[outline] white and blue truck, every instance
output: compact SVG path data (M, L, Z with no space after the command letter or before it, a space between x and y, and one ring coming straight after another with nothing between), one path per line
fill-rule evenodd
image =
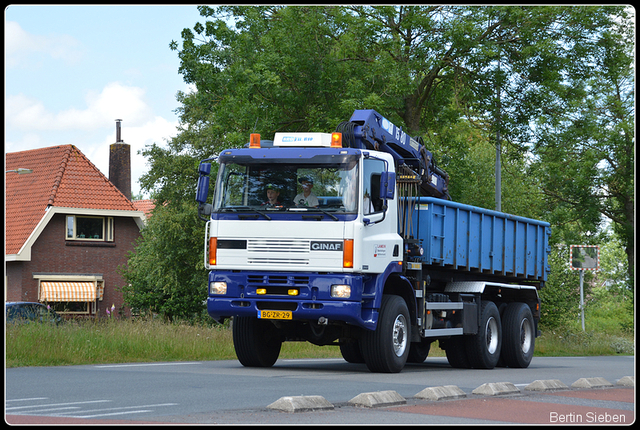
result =
M346 362L365 363L371 372L400 372L407 362L420 363L426 359L432 342L438 340L452 366L461 368L528 367L532 359L540 315L539 291L547 280L550 225L545 222L453 202L448 195L448 174L438 167L420 139L412 138L374 110L356 110L349 121L340 124L334 133L277 132L272 140L262 140L254 133L244 148L222 150L217 156L200 162L196 197L199 217L206 221L205 266L208 271L207 311L219 323L231 317L234 347L242 366L266 368L275 364L284 341L307 341L317 345L338 345ZM219 164L212 201L208 201L211 161Z

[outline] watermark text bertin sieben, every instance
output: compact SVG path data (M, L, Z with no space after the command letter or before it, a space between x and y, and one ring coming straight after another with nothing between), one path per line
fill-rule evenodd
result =
M551 411L549 414L549 423L564 423L587 424L591 423L594 424L613 424L617 423L622 424L626 423L627 417L623 414L614 414L607 412L600 412L592 411L584 413L562 413Z

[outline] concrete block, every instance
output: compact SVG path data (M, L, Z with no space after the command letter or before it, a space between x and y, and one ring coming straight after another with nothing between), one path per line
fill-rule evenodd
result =
M385 391L362 393L351 399L348 403L354 406L369 407L377 407L401 405L406 403L405 399L395 391L389 390Z
M267 406L268 409L279 410L285 412L302 412L322 410L333 410L335 407L322 396L313 395L311 396L284 396Z
M572 386L574 388L600 388L611 387L614 385L602 377L594 377L592 378L581 378L573 383Z
M624 376L624 377L617 381L616 385L623 386L629 386L634 387L635 385L635 377L633 376Z
M528 391L548 391L568 389L570 388L565 384L559 380L555 379L556 380L537 380L527 385L524 389Z
M499 395L516 394L520 394L520 390L511 382L500 382L498 383L486 383L478 387L472 391L472 394L485 395L492 395L490 396Z
M433 400L437 401L438 400L455 399L462 398L466 397L466 393L458 387L454 385L443 386L429 387L416 394L414 397L422 399Z

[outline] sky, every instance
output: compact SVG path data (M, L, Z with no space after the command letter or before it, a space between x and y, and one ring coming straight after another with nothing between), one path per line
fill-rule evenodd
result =
M142 195L138 178L148 170L147 160L137 152L152 144L164 145L166 141L177 134L178 117L174 111L180 106L175 97L178 91L191 91L178 72L179 62L177 51L171 51L168 46L173 39L181 45L183 28L192 28L198 22L204 22L195 5L129 6L84 6L10 5L4 9L5 27L5 153L69 144L75 145L108 177L109 145L116 142L116 119L121 119L121 139L131 146L132 192L134 197Z

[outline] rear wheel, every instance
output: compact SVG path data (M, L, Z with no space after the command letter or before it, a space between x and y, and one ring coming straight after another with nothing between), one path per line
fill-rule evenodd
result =
M277 360L281 349L282 339L276 328L271 322L258 319L254 317L234 317L232 327L234 347L238 359L243 366L248 367L271 367Z
M504 311L502 323L503 337L502 351L501 352L503 361L506 366L516 368L524 368L528 367L533 357L535 342L535 327L531 310L529 306L524 303L510 303Z
M410 317L406 303L400 296L392 295L383 295L378 323L375 331L366 331L361 341L361 350L368 368L373 372L396 373L402 370L408 358L410 341Z
M444 341L440 341L441 346L445 349L447 359L450 365L455 368L472 368L467 355L465 337L461 336L454 336Z
M422 341L418 342L413 342L410 344L410 348L408 357L407 362L412 363L423 363L427 357L429 353L431 344L430 340L423 339Z
M365 362L361 352L359 343L357 339L343 339L339 345L341 353L346 362L360 364Z
M481 320L477 335L466 336L466 349L471 367L476 368L492 369L496 366L500 357L502 342L502 329L500 315L497 307L494 302L487 301L482 303L481 310Z

